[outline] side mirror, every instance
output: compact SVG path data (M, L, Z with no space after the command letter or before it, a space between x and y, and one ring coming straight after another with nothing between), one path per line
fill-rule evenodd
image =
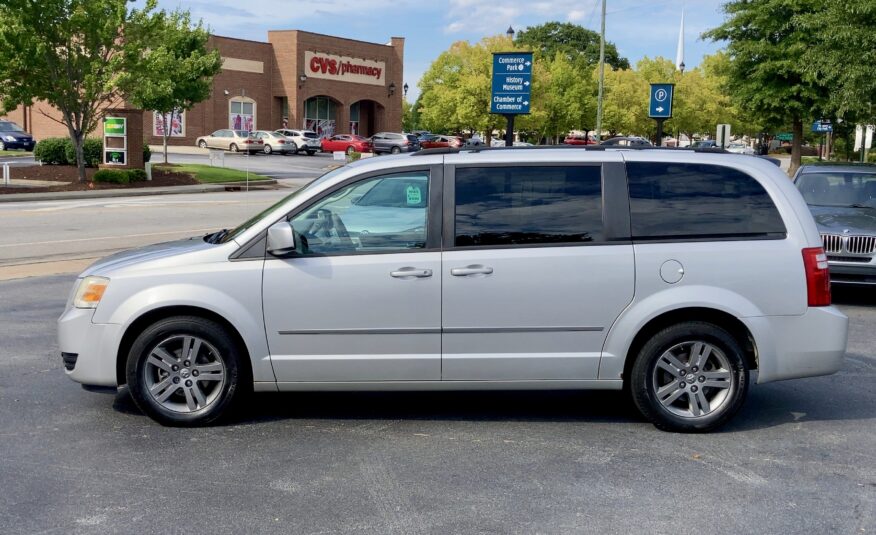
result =
M267 252L275 256L285 256L296 252L296 242L292 225L287 221L283 220L269 227L267 233Z

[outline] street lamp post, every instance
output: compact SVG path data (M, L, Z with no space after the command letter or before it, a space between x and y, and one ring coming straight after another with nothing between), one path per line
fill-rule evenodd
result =
M507 37L513 41L513 40L515 33L515 31L512 26L509 25L509 27L507 31L506 32Z

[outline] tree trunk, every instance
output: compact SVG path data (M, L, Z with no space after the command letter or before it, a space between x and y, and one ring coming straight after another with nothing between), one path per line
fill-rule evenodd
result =
M68 127L71 140L73 144L76 158L76 164L78 171L79 182L85 182L86 178L83 143L84 145L84 134L71 127Z
M791 160L790 167L788 172L789 176L793 176L802 163L801 152L803 132L803 125L801 117L794 117L792 127L792 135L793 133L791 152Z

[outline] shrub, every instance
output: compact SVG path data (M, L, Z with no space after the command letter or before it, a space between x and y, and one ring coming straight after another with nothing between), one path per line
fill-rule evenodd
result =
M347 161L350 162L354 162L360 159L361 159L362 153L360 152L354 152L356 151L348 153L347 157Z
M151 150L149 146L149 145L144 143L143 150L143 159L144 163L150 162L151 158Z
M83 154L86 167L96 167L102 160L103 143L100 139L92 138L86 138L83 143ZM76 165L76 159L75 150L73 146L72 141L68 139L65 148L66 157L68 165Z
M146 171L142 169L132 169L127 171L128 176L130 182L146 181L147 177Z
M47 138L38 142L34 150L34 158L44 164L53 165L68 165L67 150L68 145L72 151L72 141L68 138Z
M130 176L128 170L123 170L101 169L94 174L93 179L94 182L102 182L120 184L128 184L130 181Z

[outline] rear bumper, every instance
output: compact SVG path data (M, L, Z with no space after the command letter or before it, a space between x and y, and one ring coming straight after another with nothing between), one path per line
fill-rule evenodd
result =
M835 307L811 307L802 316L778 316L752 317L743 319L755 338L758 356L758 384L781 380L834 374L841 368L847 343L848 327L848 318Z
M117 352L121 335L121 326L116 324L96 324L91 322L95 309L79 309L71 307L66 310L58 320L59 348L65 357L65 369L67 376L82 384L113 387L117 385L116 368Z

